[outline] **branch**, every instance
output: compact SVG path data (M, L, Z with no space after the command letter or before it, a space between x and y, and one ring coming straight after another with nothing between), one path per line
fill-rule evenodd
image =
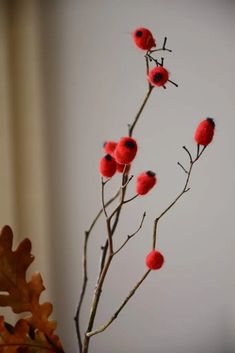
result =
M132 238L139 232L142 227L144 220L146 216L146 212L143 213L145 214L143 214L141 222L138 228L135 232L130 235L127 236L127 238L124 242L114 253L114 255L115 255L126 245L128 241Z
M138 112L137 113L136 117L134 119L133 123L130 125L128 125L129 135L129 137L132 137L133 131L143 110L148 100L153 89L153 86L151 85L149 85L149 87L148 91L140 108Z
M128 183L128 174L126 171L127 166L125 166L123 173L122 180L121 195L120 202L120 206L117 210L115 214L115 219L113 224L111 228L111 221L112 217L107 220L108 232L109 236L102 248L102 252L100 264L100 270L97 283L92 302L90 314L88 321L88 325L86 333L92 330L100 297L104 280L109 267L112 260L113 256L112 252L110 250L107 262L106 260L108 245L110 249L110 239L112 239L119 221L120 214L125 196ZM149 85L149 89L139 110L132 124L129 124L128 127L129 137L131 137L133 133L134 129L145 106L149 98L153 88L153 86ZM89 341L90 339L86 334L82 346L82 353L88 353ZM80 342L79 335L79 328L77 314L76 317L78 339ZM148 71L148 60L146 60L146 66ZM84 293L83 296L80 300L82 302L84 297ZM78 309L78 317L80 312L80 309ZM93 228L91 225L90 232ZM87 256L87 253L84 254ZM86 290L86 284L85 287Z
M195 163L200 157L205 149L206 146L204 146L204 147L200 153L198 151L196 156L197 157L193 160L192 156L188 149L187 150L186 146L183 146L183 148L186 152L187 153L189 158L190 166L188 172L178 161L178 163L183 169L186 172L187 176L185 183L182 190L174 200L160 215L160 216L155 219L153 227L153 249L157 248L156 247L157 227L159 220L173 207L182 196L190 190L190 189L188 186L190 179L193 167Z
M126 305L131 298L135 293L136 291L147 277L151 271L152 270L149 270L145 272L145 273L133 288L117 310L106 324L102 325L101 327L97 329L86 333L86 336L89 337L93 336L106 330L118 316L119 314Z
M75 320L76 330L80 352L82 352L82 342L80 328L80 317L81 309L85 295L87 286L88 279L87 266L87 250L88 242L90 234L99 218L103 212L103 207L98 213L92 222L89 229L85 232L85 236L83 248L83 272L82 287L76 312L74 319ZM120 193L119 189L118 192L105 204L105 208L109 206L112 202L116 200Z
M165 36L164 41L162 48L150 50L149 52L152 53L159 51L165 51L172 52L172 50L171 49L167 49L166 47L167 37L166 38Z

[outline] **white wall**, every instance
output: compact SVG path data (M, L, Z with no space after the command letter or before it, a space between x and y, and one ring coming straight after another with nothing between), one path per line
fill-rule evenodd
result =
M166 217L159 225L158 244L166 259L165 267L160 271L152 274L112 326L103 334L97 336L92 340L91 353L133 353L233 353L235 348L234 331L235 327L234 232L234 84L235 80L234 59L235 3L231 1L141 0L112 1L105 0L67 1L42 2L42 38L45 84L44 88L46 107L45 116L48 138L48 164L50 168L51 192L51 219L55 289L55 315L59 322L59 329L67 352L76 352L76 341L73 317L81 284L81 263L83 232L100 206L100 180L97 170L98 161L102 153L102 142L109 138L116 139L126 134L126 124L131 122L146 91L144 58L133 45L130 34L135 27L143 25L151 29L160 44L166 34L173 54L166 54L165 64L172 74L172 79L179 83L179 89L171 86L166 90L155 90L134 134L141 147L133 170L135 174L146 169L157 170L159 185L151 194L127 207L117 233L117 241L136 228L143 210L147 210L147 218L142 232L120 255L114 262L106 283L95 327L108 319L145 269L144 258L150 248L153 219L164 209L180 190L185 176L176 163L187 160L181 146L186 144L191 150L194 146L193 137L195 128L200 120L208 116L214 117L217 125L215 140L196 167L190 185L192 189ZM100 246L104 238L104 223L100 222L92 235L89 252L90 260L89 269L90 291L94 285ZM88 306L83 313L83 324L85 325ZM90 302L91 290L86 304Z

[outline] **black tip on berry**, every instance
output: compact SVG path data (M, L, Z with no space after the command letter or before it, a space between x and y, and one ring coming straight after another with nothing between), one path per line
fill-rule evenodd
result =
M215 127L215 123L213 118L208 117L206 120L208 121L213 128Z
M149 171L146 172L146 174L150 177L155 177L156 174L153 172L149 170Z
M129 140L130 141L126 141L125 143L125 147L130 148L128 149L133 149L135 147L135 143L134 142Z
M108 161L111 161L113 159L111 155L107 154L107 156L106 154L104 158Z
M161 81L163 77L161 73L156 73L154 76L153 81L156 82L160 82Z
M140 38L142 35L143 34L142 31L138 31L140 30L136 31L136 36Z

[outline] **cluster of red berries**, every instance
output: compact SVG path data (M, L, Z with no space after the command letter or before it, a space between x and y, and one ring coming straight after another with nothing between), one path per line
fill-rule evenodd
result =
M128 173L131 163L134 159L137 153L138 147L135 139L128 137L122 137L118 143L113 141L109 141L104 143L104 149L107 154L102 158L101 157L99 168L101 175L105 177L110 178L117 172L123 172L125 167L125 172ZM157 181L156 174L151 171L147 171L142 173L137 177L136 188L136 193L139 195L144 195L148 193L153 187Z

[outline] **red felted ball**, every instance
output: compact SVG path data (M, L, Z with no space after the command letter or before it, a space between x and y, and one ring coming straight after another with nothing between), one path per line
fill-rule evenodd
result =
M117 145L114 153L114 157L117 163L122 164L129 164L132 162L136 155L137 151L137 144L136 142L133 138L129 137L124 137L122 138L121 138Z
M141 173L137 178L136 189L137 194L142 195L144 195L148 193L153 187L156 184L157 180L156 175L155 173L151 171Z
M207 146L212 140L214 135L215 125L214 121L212 118L208 118L204 120L198 125L198 126L195 133L195 141L200 145Z
M117 172L122 173L124 169L125 165L126 164L121 164L117 163ZM130 165L131 164L127 165L126 169L126 173L128 173L130 169Z
M160 86L162 86L168 81L169 75L168 71L163 67L161 66L157 66L150 70L148 77L149 82L154 86L162 87Z
M148 268L152 270L156 270L161 268L162 267L164 262L164 258L162 254L158 251L154 250L152 250L147 256L145 261Z
M154 47L156 47L156 43L151 32L148 29L140 27L141 28L137 28L132 34L133 40L137 47L143 50L149 50Z
M103 157L100 161L99 168L101 175L105 177L110 178L115 174L117 167L116 161L115 160L111 155L107 154L107 155Z
M114 141L108 141L106 142L105 142L103 146L106 153L111 155L112 156L113 156L117 143Z

